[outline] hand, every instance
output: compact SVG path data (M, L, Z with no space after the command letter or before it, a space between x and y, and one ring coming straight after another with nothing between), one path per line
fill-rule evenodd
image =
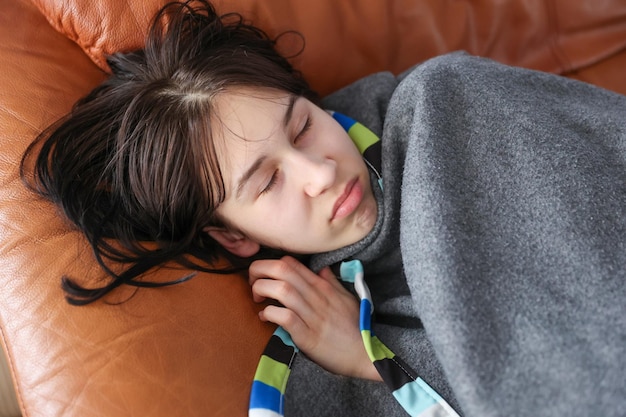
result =
M282 306L268 305L259 314L261 320L271 322L281 326L289 333L297 346L312 360L327 370L338 374L375 380L382 380L366 353L359 330L359 301L341 285L328 266L317 275L294 258L288 256L278 260L262 260L253 262L249 269L249 281L252 287L253 298L257 302L261 302L268 298L278 301Z

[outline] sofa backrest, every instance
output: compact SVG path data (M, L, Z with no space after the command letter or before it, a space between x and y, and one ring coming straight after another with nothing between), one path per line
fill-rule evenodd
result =
M350 0L341 1L323 0L306 2L290 0L257 1L251 0L214 0L219 12L237 11L273 35L289 30L296 30L304 36L306 46L302 54L294 60L319 93L326 94L372 72L386 70L398 73L430 57L456 50L464 50L472 54L489 57L503 63L563 74L588 66L624 49L626 45L626 3L620 0L593 1L545 0L417 0L370 1ZM78 43L99 67L106 68L104 57L113 52L141 47L145 30L155 11L169 0L32 0L56 29Z
M69 110L73 102L105 78L105 54L139 47L149 19L164 0L17 0L0 2L0 230L0 340L6 352L23 414L27 417L152 416L245 416L249 388L259 355L273 327L260 322L244 276L216 276L201 274L185 284L154 290L118 290L108 303L100 302L84 307L71 307L64 300L59 278L64 274L96 281L103 277L82 237L68 226L49 203L36 198L20 182L17 168L22 152L39 131ZM371 1L219 0L216 5L223 12L236 10L274 34L293 29L301 32L307 42L303 53L293 60L320 93L325 94L371 72L382 70L400 71L434 55L460 49L509 63L560 73L575 71L624 49L626 42L626 6L622 0L597 1L541 0L417 0ZM184 275L186 271L161 269L148 278L166 281Z

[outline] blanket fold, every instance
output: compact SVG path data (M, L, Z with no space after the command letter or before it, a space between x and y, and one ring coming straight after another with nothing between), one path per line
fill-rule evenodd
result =
M402 82L391 101L385 125L387 141L407 137L400 214L402 255L406 277L416 308L454 392L466 415L479 416L619 416L626 410L626 160L626 97L561 77L496 64L490 61L457 54L438 58L419 67Z
M349 115L383 136L382 175L385 185L381 214L373 235L342 250L313 257L314 268L346 259L361 259L378 313L403 319L374 324L378 335L464 416L623 416L626 405L626 137L626 97L559 76L500 65L492 61L458 53L437 57L414 68L400 83L390 74L374 75L327 98L325 106ZM294 365L288 388L287 416L309 415L374 416L405 415L376 383L330 375L302 357Z

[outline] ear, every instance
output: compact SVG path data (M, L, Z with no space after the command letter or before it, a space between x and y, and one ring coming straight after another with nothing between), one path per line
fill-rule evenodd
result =
M260 245L254 241L245 236L240 232L214 226L210 226L202 229L207 233L224 248L235 255L245 258L255 255L260 249Z

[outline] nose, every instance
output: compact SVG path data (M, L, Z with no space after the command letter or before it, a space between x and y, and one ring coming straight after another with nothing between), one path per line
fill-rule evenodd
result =
M304 153L299 153L293 161L296 172L305 194L311 197L316 197L331 187L335 180L337 164L334 160L325 157L314 155L308 155Z

